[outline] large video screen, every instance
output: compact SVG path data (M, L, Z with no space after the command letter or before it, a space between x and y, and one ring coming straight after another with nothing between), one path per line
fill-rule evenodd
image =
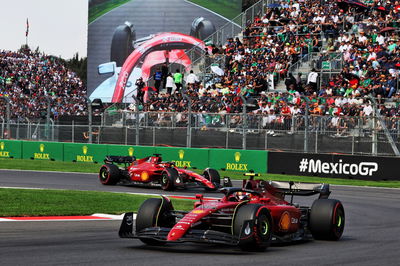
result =
M145 80L153 76L154 66L160 65L164 62L172 61L177 58L182 59L181 64L185 66L191 63L189 59L185 57L184 53L194 46L205 49L195 41L224 25L241 12L242 4L241 0L112 0L90 0L89 5L88 48L88 94L91 99L100 98L104 102L113 102L129 98L129 94L134 94L136 89L136 82L141 76ZM128 70L123 69L124 63L128 65ZM117 91L122 85L123 91ZM156 36L162 36L158 40ZM171 32L175 34L167 35ZM120 77L122 72L124 77ZM116 98L117 93L120 97ZM135 51L135 55L131 54Z

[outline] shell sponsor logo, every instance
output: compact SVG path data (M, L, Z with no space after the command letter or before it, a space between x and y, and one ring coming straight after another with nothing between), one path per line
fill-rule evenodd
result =
M148 172L145 171L141 173L141 177L142 181L147 181L150 177L148 173Z
M280 227L281 231L285 231L289 230L289 228L291 224L291 217L289 213L288 212L284 212L281 216L279 224L279 229Z
M205 211L203 210L193 210L192 213L197 214L203 213Z

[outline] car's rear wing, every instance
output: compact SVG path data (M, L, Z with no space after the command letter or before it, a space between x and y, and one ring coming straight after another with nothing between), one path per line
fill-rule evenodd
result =
M132 156L106 156L104 160L104 163L110 163L125 164L129 164L135 161L136 161L136 157Z
M319 198L328 198L330 194L329 184L319 183L321 184L313 183L307 183L288 181L269 181L268 184L275 189L275 192L282 193L286 195L307 196L318 194L320 194Z

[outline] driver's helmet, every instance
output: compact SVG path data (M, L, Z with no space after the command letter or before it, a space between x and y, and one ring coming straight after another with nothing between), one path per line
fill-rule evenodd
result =
M236 194L236 198L238 201L249 200L250 198L250 193L245 192L241 191L238 191Z

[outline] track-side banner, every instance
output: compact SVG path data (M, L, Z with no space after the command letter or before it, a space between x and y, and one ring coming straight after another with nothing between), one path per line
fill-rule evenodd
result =
M400 158L385 157L353 156L349 155L309 154L296 153L274 152L269 152L268 163L268 173L285 174L326 177L371 180L400 180L400 174L398 173L396 165L400 164Z
M79 162L96 163L94 162L102 163L104 159L107 154L107 145L89 144L66 143L64 145L64 161L72 161Z
M45 160L49 160L64 161L64 156L63 151L64 145L63 143L53 142L38 142L22 141L22 158L25 159Z
M265 173L267 170L267 151L240 150L213 149L210 149L210 167L218 170L221 169L226 169L226 171L237 171L248 172L252 170L259 173Z
M22 141L16 141L2 140L1 138L0 143L0 158L12 158L21 159L22 157Z
M176 166L176 167L183 168L183 167L204 169L209 167L209 149L189 148L179 148L161 147L157 147L156 150L157 153L162 154L163 161L174 161Z

